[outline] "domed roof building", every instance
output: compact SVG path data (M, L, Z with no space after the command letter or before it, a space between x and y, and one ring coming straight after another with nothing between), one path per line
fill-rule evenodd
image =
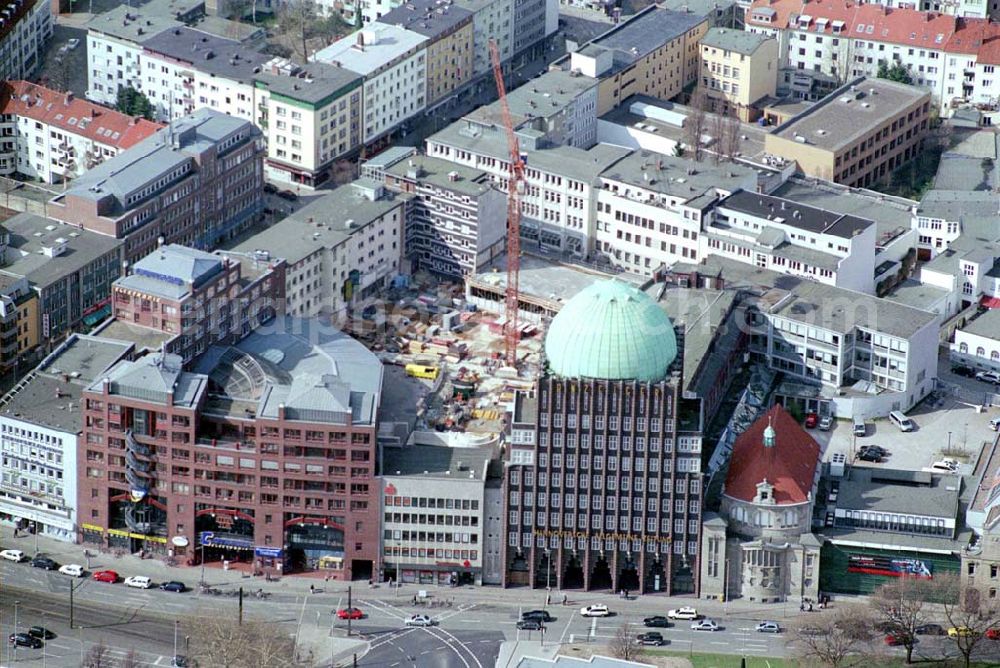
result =
M596 282L579 293L563 306L550 325L544 343L550 371L562 377L655 382L663 379L677 357L677 344L673 325L663 309L647 294L622 281L612 279Z
M698 593L698 557L702 485L700 415L696 400L681 400L683 336L679 338L669 317L655 300L626 282L612 279L595 282L570 299L552 320L545 339L546 366L534 391L516 394L504 487L508 536L501 542L505 549L503 583L541 588L657 592L674 595Z

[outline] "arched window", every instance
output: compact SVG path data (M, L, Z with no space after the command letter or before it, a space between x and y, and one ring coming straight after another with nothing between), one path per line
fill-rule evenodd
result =
M994 350L993 352L992 350L990 357L991 357L991 361L995 362L1000 361L1000 351Z
M985 351L984 347L980 346L978 346L976 352L976 356L981 357L985 357Z
M969 353L968 352L968 347L967 343L963 342L959 344L959 349L960 353L965 354Z

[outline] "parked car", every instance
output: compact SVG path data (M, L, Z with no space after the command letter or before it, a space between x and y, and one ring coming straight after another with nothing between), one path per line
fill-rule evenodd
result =
M830 632L826 629L821 627L804 626L799 628L797 632L801 635L806 636L819 636L826 635Z
M975 378L978 380L995 384L1000 384L1000 373L995 371L989 370L987 371L980 371L975 374Z
M992 418L989 423L990 428L995 431L1000 431L1000 418Z
M75 50L81 41L77 38L70 38L67 42L66 46L71 50Z
M885 636L884 639L885 644L889 646L898 646L907 644L909 640L908 636L903 633L890 633Z
M416 626L423 627L432 626L434 623L432 619L427 615L421 614L413 614L404 621L404 626Z
M667 616L669 619L678 620L695 620L699 618L699 615L697 611L694 607L687 606L676 609L668 610Z
M548 623L554 621L554 619L547 610L532 610L521 613L521 620L533 620Z
M945 630L940 624L930 623L916 627L914 630L917 635L925 635L938 636L945 635Z
M878 463L882 461L882 456L876 451L872 450L860 449L856 456L858 460L867 462Z
M691 624L691 630L696 631L719 631L719 626L713 619L702 619Z
M824 416L819 420L819 424L818 426L821 431L830 431L833 425L834 421L833 416Z
M594 604L581 608L580 615L584 617L606 617L610 615L610 610L606 605L600 604Z
M888 450L878 445L870 444L861 446L860 451L868 451L872 452L876 454L882 458L886 457L890 454Z
M37 556L31 560L31 565L32 567L50 571L59 569L59 564L49 557L41 556Z
M542 624L539 620L535 619L522 619L517 622L516 628L520 630L541 630Z
M170 664L171 668L190 668L192 664L185 655L174 655L171 660Z
M288 190L282 190L276 193L277 197L284 199L288 201L295 201L299 198L295 192Z
M1000 640L1000 629L996 628L991 628L986 630L984 637L991 640Z
M14 633L9 636L8 640L9 644L24 647L28 647L34 649L38 649L43 646L43 642L37 638L33 637L27 633Z
M854 418L853 425L853 435L856 436L862 437L866 436L867 432L867 425L863 420L858 418Z
M84 568L78 564L64 564L58 568L58 572L65 575L73 577L84 577Z
M336 615L339 619L346 620L357 620L362 619L364 615L361 609L353 607L338 610Z
M815 428L818 423L818 417L816 413L809 413L805 416L804 425L807 428Z
M976 373L974 369L970 367L960 365L956 365L951 367L951 372L957 375L971 378L975 377Z
M947 634L950 638L967 637L972 637L975 633L971 628L964 626L959 626L957 627L952 627L948 629Z
M128 587L143 589L147 589L152 588L153 584L150 578L146 576L131 576L124 579L124 584Z
M781 628L777 621L763 621L758 623L756 627L756 631L760 633L781 633Z
M265 182L263 186L263 191L268 194L275 194L278 192L278 188L269 182Z
M160 590L174 592L178 593L182 593L186 591L186 587L184 583L179 581L169 581L161 584L159 588Z
M28 634L33 637L43 640L51 639L56 637L55 633L42 626L33 626L28 629Z
M934 462L928 469L929 471L933 472L949 474L953 474L957 473L959 467L957 462L953 460L949 460L945 459Z
M644 626L650 628L670 628L670 623L667 617L657 615L659 616L646 617L643 621Z
M17 562L22 562L28 559L22 551L13 549L8 549L0 551L0 558L10 561Z
M640 645L647 646L660 646L664 644L664 639L661 633L657 632L647 632L638 635L637 640Z
M92 579L96 581L108 583L116 583L120 577L116 571L110 570L100 570L93 573Z

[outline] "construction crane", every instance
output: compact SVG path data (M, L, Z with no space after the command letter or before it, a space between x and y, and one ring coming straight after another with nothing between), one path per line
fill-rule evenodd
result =
M492 63L502 114L503 125L507 135L510 163L509 170L507 220L507 280L505 298L505 353L506 361L509 366L517 366L517 346L520 334L518 327L521 199L524 189L524 177L525 165L521 155L518 139L515 134L507 100L500 56L496 41L491 39L489 45Z

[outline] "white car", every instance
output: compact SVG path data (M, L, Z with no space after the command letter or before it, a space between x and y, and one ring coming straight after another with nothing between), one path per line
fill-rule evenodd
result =
M65 575L73 577L84 577L84 569L81 565L75 564L65 564L59 567L58 572Z
M975 378L982 381L989 382L996 384L1000 384L1000 373L991 370L989 371L980 371L975 374Z
M27 559L23 552L19 550L9 549L0 551L0 558L10 561L17 562L21 562Z
M422 627L433 626L434 622L429 616L421 614L413 614L404 621L405 626L415 626Z
M610 611L606 605L598 604L582 607L579 614L584 617L606 617L610 615Z
M995 431L1000 431L1000 418L992 418L989 423L991 429Z
M678 609L673 609L667 612L668 619L679 620L696 620L700 617L697 611L694 607L685 606Z
M690 628L695 631L710 631L712 632L720 630L718 625L713 619L705 619L693 623Z
M71 50L75 49L79 44L80 40L76 38L72 38L67 41L67 42L66 46Z
M130 576L124 580L124 584L129 587L144 589L148 589L152 587L152 582L150 578L146 576Z
M929 471L934 472L950 474L957 473L959 466L957 461L948 459L944 459L933 463L928 469Z
M778 622L774 621L761 621L756 627L756 632L761 633L781 633L781 628Z

